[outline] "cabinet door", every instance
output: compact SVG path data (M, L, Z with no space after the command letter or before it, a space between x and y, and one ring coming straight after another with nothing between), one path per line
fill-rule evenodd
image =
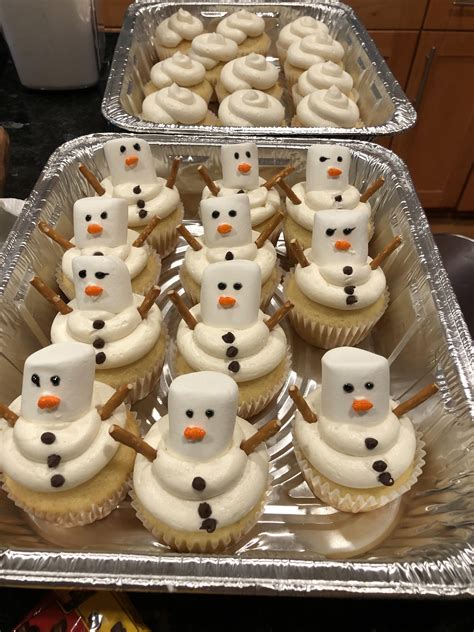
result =
M428 0L345 0L345 3L351 6L367 29L420 29L422 24Z
M100 27L105 30L109 31L120 30L126 10L133 0L97 0L96 4L97 20Z
M474 30L474 0L431 0L428 9L424 25L424 29L429 30Z
M474 169L471 169L468 179L462 193L461 198L458 204L457 210L464 212L474 212Z
M422 203L427 208L454 208L470 171L473 157L474 45L474 33L452 32L424 32L421 36L406 92L410 99L420 98L420 85L424 85L422 97L418 104L418 121L415 128L395 138L391 147L408 165Z
M382 56L383 56L395 77L402 87L405 88L408 77L415 52L418 36L418 31L370 31L369 33L373 39Z

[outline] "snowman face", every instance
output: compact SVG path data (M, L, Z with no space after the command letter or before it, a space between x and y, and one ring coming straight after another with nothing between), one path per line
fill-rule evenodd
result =
M221 148L221 162L224 187L242 189L246 191L255 189L259 187L259 175L258 150L255 143L243 143L239 144L223 145Z
M202 320L205 324L213 327L235 329L245 329L256 323L258 316L261 297L261 274L260 267L254 261L238 260L212 263L205 268L201 285L200 306Z
M115 256L79 256L72 260L73 279L75 288L77 308L84 311L101 310L116 314L120 313L132 304L133 296L129 270L125 263Z
M94 352L91 346L81 343L60 343L46 347L28 357L24 366L21 405L21 416L30 421L46 421L50 420L69 422L74 421L90 410L92 398L95 368Z
M137 138L130 138L124 137L106 142L104 146L104 152L109 167L112 184L116 186L128 183L139 184L155 184L157 180L154 162L149 144L144 140Z
M200 209L204 232L205 243L209 248L218 247L236 247L250 244L252 240L252 232L250 206L249 197L245 194L236 194L223 197L211 197L201 202Z
M321 410L323 416L333 421L340 422L362 423L383 421L389 413L390 401L390 381L388 361L383 357L367 351L351 347L341 347L327 352L322 359Z
M218 456L228 447L232 440L236 418L238 402L238 387L232 378L216 372L203 371L177 377L170 386L168 400L169 428L168 443L170 450L180 456L192 461L206 461Z
M306 191L342 191L347 188L349 181L349 173L351 161L349 149L338 145L321 144L317 144L310 147L307 154L306 181Z
M369 213L367 209L360 210L329 210L319 211L314 214L311 254L311 258L319 267L339 265L343 267L349 265L362 265L367 264L368 250L368 227Z
M128 210L127 203L124 199L96 197L94 198L84 198L75 202L73 209L74 235L77 247L81 249L103 246L113 248L127 243L128 219Z

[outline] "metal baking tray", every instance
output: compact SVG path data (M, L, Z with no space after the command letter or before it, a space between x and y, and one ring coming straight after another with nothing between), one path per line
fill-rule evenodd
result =
M314 499L296 465L291 443L290 424L294 409L285 387L294 382L305 392L312 390L319 377L321 352L306 345L285 326L293 349L293 370L274 404L253 421L258 426L277 414L283 421L283 430L269 442L273 479L271 498L259 523L237 546L221 555L177 555L158 544L136 519L127 500L105 520L86 527L61 530L29 518L0 492L0 584L190 591L260 594L405 595L459 596L472 593L473 480L472 451L474 432L471 415L471 341L406 167L390 150L364 141L347 141L353 156L351 180L361 189L382 173L387 183L374 195L375 231L370 252L378 251L395 234L401 234L404 244L383 265L392 297L388 311L362 346L390 358L393 397L405 399L434 378L440 387L440 393L411 414L414 422L424 435L428 460L418 484L399 503L365 516L342 514ZM48 330L54 313L27 283L34 271L52 284L62 250L36 229L39 218L53 223L66 236L72 235L71 212L74 200L92 193L78 173L78 163L84 162L100 177L108 175L102 145L117 134L97 134L76 139L60 147L50 158L0 256L0 401L10 402L20 392L22 367L26 356L48 342ZM205 162L213 176L217 178L220 139L195 136L171 141L155 136L147 136L162 174L163 159L180 154L184 159L177 183L185 204L188 227L198 233L196 215L202 184L195 167ZM296 168L290 183L303 179L307 141L277 140L259 141L261 170L267 176L290 161ZM136 406L144 430L165 412L170 373L167 363L158 392ZM185 246L181 241L176 254L165 260L161 282L164 297L168 289L178 287L178 272ZM176 312L161 297L160 305L172 333L177 327ZM281 287L271 305L271 311L281 303ZM278 247L282 265L287 265L282 241Z
M342 44L346 51L344 62L347 70L354 78L355 87L360 95L359 106L365 126L360 128L248 127L222 126L186 126L151 123L139 118L144 95L143 88L149 80L151 67L158 61L152 38L157 25L177 10L176 3L136 2L128 8L115 52L102 106L102 112L105 118L117 127L137 133L168 133L215 134L223 135L236 134L262 136L315 136L369 139L378 135L395 135L415 125L416 113L369 35L351 8L343 4L287 2L279 3L250 2L209 4L187 0L179 4L204 21L206 30L214 30L219 20L227 14L248 5L266 20L268 33L273 42L268 57L279 66L275 45L280 28L300 16L309 15L323 21L329 26L330 34ZM286 86L282 100L289 122L296 111Z

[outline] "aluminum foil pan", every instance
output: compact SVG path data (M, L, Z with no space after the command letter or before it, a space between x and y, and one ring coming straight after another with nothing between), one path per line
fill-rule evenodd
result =
M267 25L266 31L273 41L268 58L279 66L275 45L280 28L302 15L309 15L325 22L329 27L330 32L345 48L344 64L354 79L355 88L360 94L358 105L365 125L361 128L245 127L223 126L184 126L146 122L139 117L144 96L144 86L149 82L151 66L158 61L153 42L154 32L158 24L177 10L176 3L136 2L128 8L115 52L102 106L103 116L117 127L140 134L154 132L203 134L207 136L211 133L222 135L237 134L261 136L323 136L367 139L379 135L394 135L406 130L415 125L416 113L367 32L351 8L343 4L287 2L283 3L248 2L210 4L188 1L179 3L203 21L207 30L214 30L219 19L249 3L257 13L265 18ZM296 111L286 86L282 100L286 110L286 117L289 122Z
M474 432L471 415L471 342L405 165L386 148L360 141L347 141L353 156L351 180L361 189L383 173L387 183L374 195L375 235L370 247L373 255L395 234L401 234L404 244L384 265L392 300L388 311L363 346L390 358L393 396L402 400L435 378L441 392L411 414L426 443L427 462L418 484L403 500L371 514L356 516L339 513L313 498L298 469L291 444L290 421L295 410L285 390L293 382L305 393L313 389L319 377L321 352L307 346L286 326L294 358L293 369L275 403L253 421L258 426L277 414L283 421L283 430L269 442L273 480L271 498L259 523L236 547L219 556L177 555L158 544L137 520L127 500L105 520L83 528L57 529L27 517L0 492L0 584L73 586L80 587L249 593L403 595L457 596L472 593L473 479L472 449ZM28 283L34 271L52 284L61 249L42 235L35 225L40 218L52 223L67 237L72 236L71 211L74 200L92 193L78 173L78 164L83 161L100 177L108 175L102 145L117 134L99 134L78 138L60 147L49 160L0 256L0 401L10 402L20 392L22 366L27 355L48 343L49 326L54 314ZM163 158L181 154L184 162L177 183L185 203L188 228L197 233L196 215L202 184L195 167L205 162L213 176L218 176L219 141L196 136L168 142L157 136L148 136L159 170L163 174ZM289 162L297 167L291 182L303 179L307 143L294 141L259 141L262 172L268 175ZM166 396L171 377L167 362L158 392L136 405L144 430L166 412ZM178 286L178 272L185 246L181 241L176 254L165 260L161 282L163 292ZM172 334L177 324L176 311L161 297L160 304ZM273 310L282 302L281 287L269 308ZM283 243L278 244L282 266L287 266Z

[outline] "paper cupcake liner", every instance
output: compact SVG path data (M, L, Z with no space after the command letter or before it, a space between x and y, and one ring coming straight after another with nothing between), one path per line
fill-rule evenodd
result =
M191 48L192 41L188 40L184 40L175 47L167 47L159 45L155 42L155 49L157 53L158 57L160 61L168 58L173 56L176 52L187 53Z
M182 221L184 216L184 208L182 203L179 204L176 223L172 223L168 226L164 227L159 224L152 232L147 239L148 244L155 249L162 259L163 259L175 250L178 239L176 228ZM144 226L130 227L138 233L146 227Z
M376 498L354 487L353 493L343 493L338 485L321 476L319 472L313 467L305 457L293 433L293 444L296 458L305 479L313 494L329 505L341 511L352 513L368 512L381 507L397 499L415 485L421 473L425 463L424 459L425 455L424 444L420 434L416 433L417 442L411 474L406 482L394 488L388 488L386 493Z
M57 266L55 273L55 278L57 285L61 291L68 300L72 300L73 297L70 292L68 288L64 282L64 278L65 278L63 274L61 262Z
M279 285L284 274L283 269L277 260L276 269L276 273L274 282L266 287L266 283L262 288L261 301L260 305L262 310L265 311L265 309L268 305L278 286ZM271 277L275 274L273 271Z
M292 119L291 122L291 126L296 127L311 127L309 126L301 123L296 114ZM364 122L360 119L351 127L360 128L364 127ZM316 128L321 126L312 126Z
M164 321L162 322L163 332L165 335L165 343L162 355L152 369L134 382L133 387L126 399L127 403L131 405L149 395L159 380L162 372L166 355L166 350L169 343L169 334Z

